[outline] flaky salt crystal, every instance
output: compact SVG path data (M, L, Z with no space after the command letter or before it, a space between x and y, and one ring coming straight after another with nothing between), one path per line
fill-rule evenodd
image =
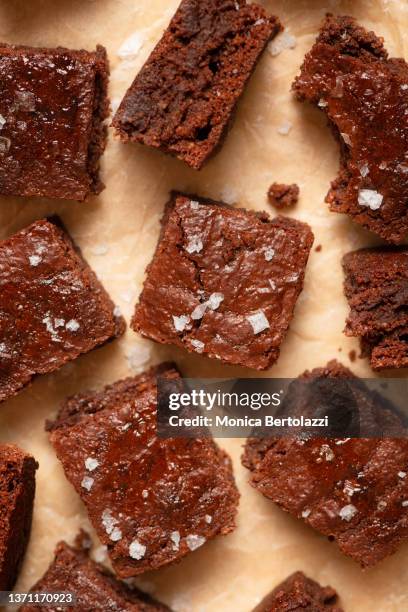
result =
M224 300L224 295L221 293L214 293L212 294L211 294L207 302L208 307L213 310L216 310Z
M179 549L180 539L181 539L179 531L173 531L170 535L170 539L172 540L173 546L173 550L178 551Z
M193 236L191 237L190 237L189 241L186 247L186 251L191 254L201 252L203 248L203 243L200 237L198 236Z
M126 39L119 48L117 52L118 57L123 60L130 60L135 59L142 48L145 41L143 35L139 32L135 32Z
M271 261L273 258L275 254L275 250L272 248L267 248L264 253L265 260L267 261Z
M352 520L352 518L356 515L358 511L356 507L351 504L349 504L345 506L339 511L339 516L340 516L342 520L344 520L348 522Z
M130 557L136 560L141 560L144 556L146 552L146 546L142 544L136 539L130 544L129 549L129 553Z
M92 477L86 476L82 479L81 486L88 491L90 491L94 483L94 479Z
M346 133L341 133L343 140L347 145L352 146L352 142L350 136Z
M367 189L363 189L359 191L358 198L358 202L360 206L364 206L368 207L373 210L377 210L381 207L383 200L383 195L378 192L374 190Z
M6 123L6 119L0 114L0 130L3 129L3 128Z
M264 312L261 310L251 315L246 317L250 323L253 329L255 336L270 327L269 322Z
M206 541L205 537L193 534L189 535L187 535L186 540L187 545L190 550L193 551L197 549L203 545Z
M85 468L89 471L93 471L99 466L99 462L97 459L90 457L89 457L85 459Z
M190 317L187 315L182 315L180 316L173 316L174 328L175 326L176 331L183 332L186 328L188 325L190 321Z
M42 260L42 258L38 255L30 255L29 258L30 265L33 267L37 267L40 263Z
M191 319L196 320L202 319L207 309L207 302L197 305L191 314Z
M194 339L192 339L191 342L191 344L196 351L196 352L201 353L204 351L205 345L204 343L198 340Z
M66 329L72 332L78 331L80 327L80 325L77 320L73 319L71 319L65 324Z

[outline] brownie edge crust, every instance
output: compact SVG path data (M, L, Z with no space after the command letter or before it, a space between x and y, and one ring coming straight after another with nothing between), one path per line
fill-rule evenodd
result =
M126 94L113 120L113 125L122 140L137 142L159 149L182 160L197 170L219 149L231 125L237 103L267 44L282 28L277 18L268 16L262 7L255 4L247 4L245 0L183 0L166 31Z

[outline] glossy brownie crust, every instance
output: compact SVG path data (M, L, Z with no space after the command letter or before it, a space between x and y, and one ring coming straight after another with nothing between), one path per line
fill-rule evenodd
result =
M173 194L162 219L162 233L153 259L147 270L147 278L132 323L133 329L146 337L164 344L173 344L231 364L237 364L261 370L270 367L278 358L281 344L287 332L298 297L302 289L306 264L313 241L313 235L308 225L283 217L270 219L266 213L257 213L190 196Z
M289 438L251 439L247 441L242 463L251 471L250 483L260 492L285 510L336 542L343 553L351 557L363 567L372 566L394 552L408 537L408 473L408 439L384 438L308 439ZM304 377L354 376L351 372L335 362L330 362L327 366L305 373Z
M46 573L32 588L30 592L69 592L74 593L77 599L75 606L61 607L60 605L46 606L47 612L59 612L62 608L69 611L88 612L99 610L106 612L171 612L168 607L156 601L137 589L131 589L117 579L102 566L90 560L86 551L68 546L65 542L59 542L55 552L55 558ZM33 605L26 605L20 608L20 612L42 611L45 607Z
M322 587L316 582L308 578L301 572L296 572L290 576L273 590L252 612L344 612L337 604L338 597L336 591L330 587Z
M364 249L347 254L343 259L343 266L345 274L345 293L350 305L350 311L345 330L346 335L360 337L364 354L370 358L371 365L374 370L408 367L408 246L398 248L390 248Z
M177 157L196 169L200 169L207 160L220 146L227 133L238 101L268 41L280 31L281 26L277 18L267 16L263 8L255 4L246 5L246 0L208 0L204 3L199 0L183 0L164 35L129 89L114 118L113 125L123 140L143 143Z
M101 192L103 185L99 178L99 159L105 147L106 131L104 124L109 108L106 91L109 70L105 48L98 46L95 52L75 51L62 48L49 49L2 45L0 47L0 111L2 126L0 134L0 195L41 196L83 201L89 194Z
M11 397L29 383L34 376L54 371L66 363L122 334L125 326L123 318L115 316L113 303L92 271L75 248L68 234L55 222L40 220L6 240L0 242L0 402Z
M392 243L402 243L408 235L408 165L406 157L408 146L408 64L402 59L389 59L381 38L359 26L353 18L328 15L315 45L306 57L299 76L293 85L297 98L317 104L327 114L331 127L341 146L341 165L340 172L327 197L332 211L350 215L355 221ZM371 204L367 206L367 196Z
M0 591L7 590L12 590L17 579L19 570L24 556L30 535L35 491L35 472L38 466L34 458L13 445L0 445Z
M179 373L170 365L164 364L139 376L120 381L99 392L75 396L66 402L55 422L48 425L51 441L63 466L67 477L84 501L91 521L102 543L106 545L115 571L121 578L131 577L179 560L218 534L227 534L234 529L239 495L234 481L230 459L211 439L161 439L156 436L157 376L179 381Z

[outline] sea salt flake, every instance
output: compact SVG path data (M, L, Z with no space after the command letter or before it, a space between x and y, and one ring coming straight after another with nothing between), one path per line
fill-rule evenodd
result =
M372 210L377 210L381 207L383 200L383 195L378 192L374 190L368 189L363 189L359 191L358 198L358 202L360 206L364 206L368 207Z
M276 284L273 280L269 279L269 282L272 290L275 291L276 289Z
M5 137L0 137L0 154L3 154L8 152L10 148L11 144L11 140L9 138Z
M136 539L130 544L129 549L129 553L130 557L136 560L140 560L145 556L146 550L146 546L142 544Z
M202 353L204 351L205 345L204 343L198 340L194 339L190 340L191 344L198 353Z
M402 503L403 508L404 507L408 507L408 500L404 500Z
M81 486L88 491L90 491L94 483L94 479L92 477L86 476L82 479Z
M145 42L143 35L139 32L135 32L126 39L119 48L117 52L117 56L123 60L131 60L136 58L143 46Z
M110 535L110 539L115 542L121 540L122 538L122 534L121 530L117 527L116 528L115 526Z
M3 128L6 123L6 119L0 114L0 130L3 129Z
M85 468L89 471L93 471L100 465L98 460L94 458L90 457L89 457L85 459Z
M75 332L79 330L80 329L80 325L77 320L73 319L72 319L68 321L65 326L68 331Z
M347 145L352 146L352 142L350 136L346 133L341 133L341 135L344 141Z
M269 53L274 57L278 55L283 51L287 49L294 49L297 44L297 39L291 34L286 30L279 35L269 44L268 49Z
M286 282L289 283L293 283L297 282L299 278L299 274L297 273L292 273L292 274L286 277Z
M256 26L262 25L262 24L266 23L265 19L259 19L255 21L253 25Z
M342 520L344 520L348 522L352 520L352 518L356 515L358 511L356 507L351 504L349 504L345 506L339 511L339 516L340 516Z
M402 90L408 90L408 84L402 84L401 87Z
M142 491L142 497L145 499L147 499L149 495L148 489L147 491L146 489Z
M189 238L189 241L186 247L186 251L191 254L195 253L199 253L202 251L203 247L203 243L200 237L198 236L193 236Z
M190 317L188 315L184 315L176 316L173 315L173 320L175 329L179 332L183 332L187 327L190 321Z
M335 455L333 451L329 445L325 444L321 446L320 451L320 455L325 457L324 458L329 462L335 460Z
M218 309L220 305L224 300L224 294L220 293L214 293L209 296L209 298L207 302L208 307L212 310L214 310Z
M118 520L112 516L111 511L110 509L105 509L102 514L102 523L104 527L107 534L111 535L114 530L114 529L118 522Z
M33 267L37 267L40 263L42 260L41 256L37 255L30 255L29 258L30 265Z
M346 481L344 486L343 491L348 497L352 497L354 494L355 493L361 492L361 488L359 487L353 486L353 484L349 482Z
M277 132L281 135L288 135L292 129L293 128L293 124L290 122L286 120L278 127Z
M267 248L264 253L265 260L267 261L271 261L273 258L275 254L275 250L272 248Z
M363 164L359 167L360 173L363 178L367 177L369 173L369 167L367 163Z
M122 316L122 312L119 306L116 305L114 308L113 312L113 316L116 318L118 318Z
M318 103L318 105L320 108L324 108L328 106L328 102L322 98L321 98Z
M213 517L211 515L207 514L205 516L205 521L209 524L211 524L213 519Z
M197 549L203 545L206 541L205 537L193 534L189 534L191 535L187 535L186 540L187 545L190 550L193 551Z
M197 305L191 314L191 318L194 320L198 320L202 319L207 309L207 302Z
M107 546L100 546L94 550L93 553L93 557L96 562L101 563L105 561L107 557Z
M302 518L306 518L305 519L309 517L311 513L311 510L309 509L305 509L301 514Z
M180 540L181 539L179 531L174 531L170 534L170 538L173 544L173 550L177 551L179 550Z
M259 309L259 311L253 314L246 317L253 329L255 335L259 334L270 327L269 322L263 311Z
M401 472L398 472L398 477L402 479L404 479L406 477L407 473L403 471L399 471Z
M148 346L140 345L136 345L130 349L126 356L129 366L132 371L135 371L146 365L151 359L151 348Z
M191 199L190 204L191 209L196 210L198 210L200 206L199 202Z

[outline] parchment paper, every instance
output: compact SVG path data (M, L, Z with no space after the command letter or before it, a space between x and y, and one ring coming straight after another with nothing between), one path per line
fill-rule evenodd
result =
M349 250L374 243L373 237L344 217L329 212L323 200L338 165L338 151L321 112L295 102L288 90L305 54L313 42L325 11L354 14L363 24L384 36L391 55L408 56L408 4L406 0L263 0L265 7L280 17L297 44L275 56L267 51L241 104L236 123L222 151L200 174L185 167L182 163L140 146L124 145L110 138L102 169L107 188L101 196L83 204L36 199L0 198L0 236L5 237L44 215L58 213L129 322L159 231L159 221L169 189L175 188L274 213L265 198L271 182L298 182L302 199L291 214L311 224L322 252L313 252L295 318L278 363L265 376L294 377L307 368L322 365L335 356L361 376L373 376L366 359L350 364L348 353L359 345L342 334L348 308L342 293L341 256ZM211 542L178 565L148 575L137 581L179 612L249 612L265 594L295 570L301 570L323 583L329 583L339 590L347 612L387 612L408 610L408 546L370 571L362 572L354 562L345 558L333 544L276 507L247 485L247 472L240 466L241 440L229 440L221 443L233 456L237 481L242 495L236 533ZM218 377L257 375L247 370L223 366L199 356L192 356L177 349L155 346L129 331L124 338L69 365L56 374L36 380L30 388L0 407L0 440L15 442L34 454L40 464L32 536L17 590L28 589L44 572L52 558L55 544L62 538L72 541L79 526L89 527L81 501L67 481L43 430L44 420L54 414L65 395L104 385L167 358L174 359L185 375ZM178 0L0 0L0 39L12 43L92 49L99 42L107 47L111 62L111 97L114 108L148 55L178 5ZM277 131L288 123L293 125L286 136ZM97 558L104 558L103 550L97 548Z

